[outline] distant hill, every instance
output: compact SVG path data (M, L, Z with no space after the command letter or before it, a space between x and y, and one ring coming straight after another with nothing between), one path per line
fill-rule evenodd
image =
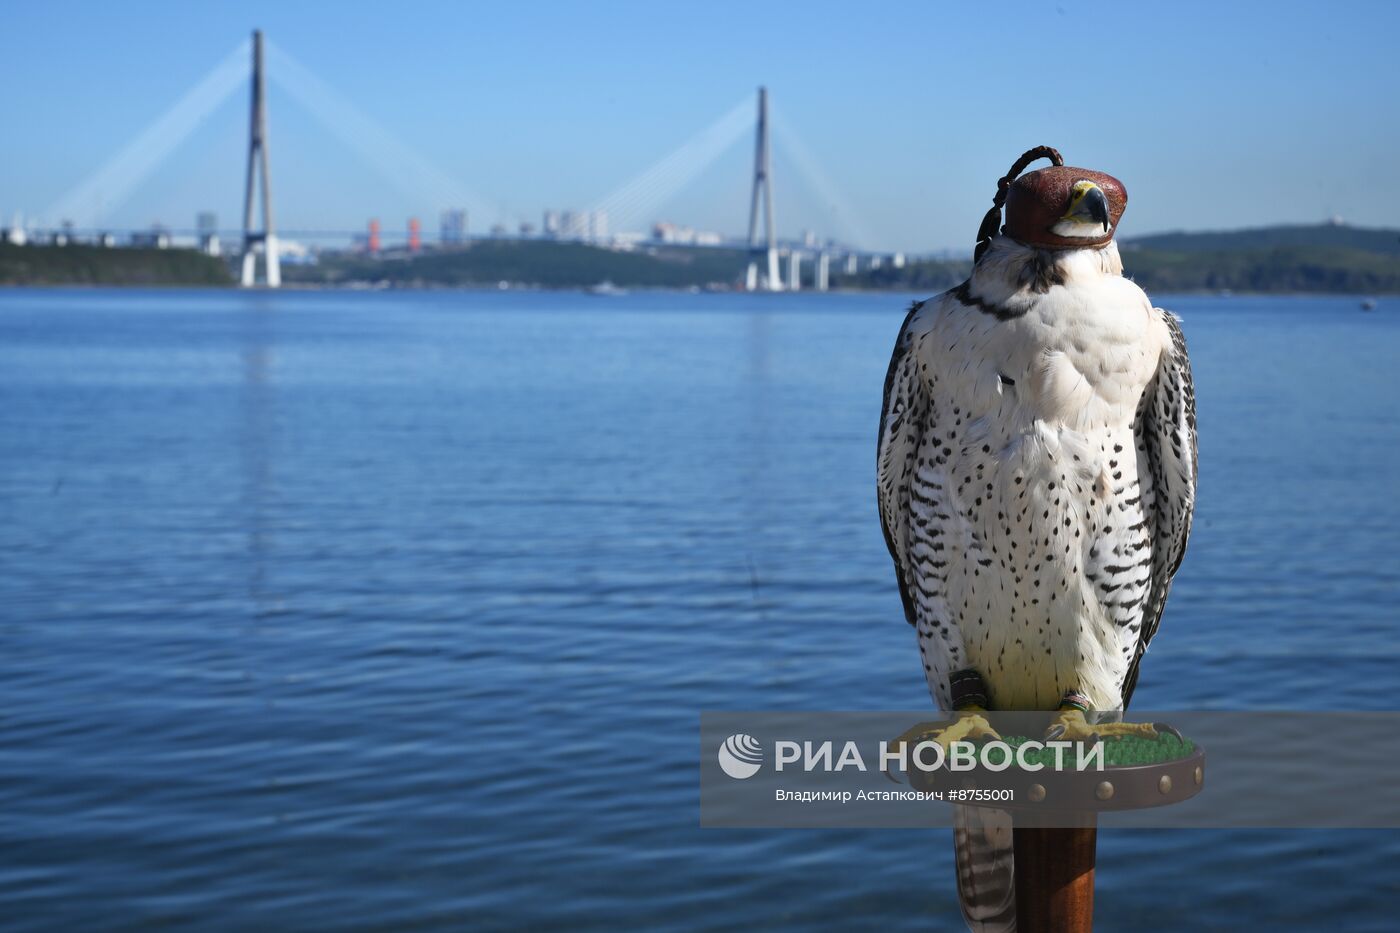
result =
M112 248L84 245L16 245L0 242L0 285L133 285L137 286L204 285L214 286L233 284L230 272L224 261L190 249Z
M1400 257L1387 256L1364 250L1329 247L1302 246L1240 251L1172 251L1149 249L1123 250L1124 273L1148 291L1230 291L1264 293L1327 293L1360 294L1400 293Z
M1353 227L1339 224L1281 226L1214 232L1169 232L1128 238L1120 242L1120 251L1143 249L1173 252L1226 252L1305 248L1319 248L1367 252L1385 256L1400 257L1400 230Z
M1220 232L1166 233L1127 239L1120 246L1126 273L1148 290L1173 291L1227 290L1249 292L1400 293L1400 230L1363 228L1334 224L1283 226Z
M427 251L413 256L371 257L349 253L325 255L317 265L283 266L286 281L332 285L356 282L380 282L394 285L493 286L500 282L556 288L585 287L608 282L618 286L676 288L714 284L731 285L741 280L748 260L744 251L710 248L655 247L628 251L616 251L574 242L541 241L479 240L460 250Z
M1360 228L1329 224L1284 226L1221 232L1172 232L1125 239L1120 245L1125 274L1150 292L1224 291L1267 293L1324 293L1365 294L1400 293L1400 230ZM962 281L971 263L945 260L926 260L908 263L901 269L885 268L832 277L834 287L908 290L934 292Z

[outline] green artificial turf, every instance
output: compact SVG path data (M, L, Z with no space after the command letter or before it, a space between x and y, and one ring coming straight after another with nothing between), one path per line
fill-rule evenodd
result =
M1103 739L1105 766L1110 767L1152 764L1176 760L1189 756L1196 748L1190 740L1180 740L1169 734L1161 734L1152 739L1128 736ZM1026 759L1029 764L1053 768L1055 764L1055 749L1049 747L1027 753ZM1075 769L1080 757L1077 750L1080 745L1076 743L1069 748L1062 750L1064 769ZM1044 740L1023 736L1009 736L1002 739L1014 751L1027 742ZM986 752L986 761L997 766L1005 761L1006 753L993 747ZM1090 750L1086 743L1084 751Z

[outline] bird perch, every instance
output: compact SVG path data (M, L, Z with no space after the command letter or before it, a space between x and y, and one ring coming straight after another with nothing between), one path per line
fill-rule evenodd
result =
M1205 751L1191 743L1182 744L1182 755L1164 760L1138 761L1130 750L1135 743L1110 741L1103 770L988 770L915 772L910 781L920 790L938 792L962 805L1006 810L1012 813L1017 929L1023 933L1088 933L1092 930L1098 813L1140 809L1176 804L1198 794L1204 782ZM992 790L1012 792L1010 802L999 794L995 803L968 797L967 791Z

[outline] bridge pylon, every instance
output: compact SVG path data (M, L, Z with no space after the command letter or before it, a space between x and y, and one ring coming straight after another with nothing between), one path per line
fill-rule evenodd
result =
M257 247L261 245L265 260L265 281L268 288L280 287L280 266L274 225L268 161L263 46L262 30L254 30L252 46L252 67L251 116L246 181L241 283L244 288L255 285ZM263 231L257 232L253 229L255 188L255 176L259 168Z
M758 110L754 175L749 228L749 247L751 256L745 283L748 290L764 289L779 292L783 287L775 241L771 179L771 160L769 142L767 96L766 87L759 87L758 92ZM765 238L764 244L760 246L757 235L760 201L762 191ZM760 278L759 269L760 256L764 261L766 275Z

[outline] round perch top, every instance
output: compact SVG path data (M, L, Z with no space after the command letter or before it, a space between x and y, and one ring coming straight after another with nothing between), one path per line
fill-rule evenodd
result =
M1038 813L1047 819L1067 821L1059 825L1074 825L1074 814L1142 809L1176 804L1198 794L1204 783L1205 751L1193 742L1160 735L1153 740L1124 736L1103 743L1103 768L1078 769L1077 752L1057 768L1053 754L1044 748L1026 755L1025 769L1016 754L1002 754L997 762L985 761L970 770L955 771L945 766L935 771L911 771L909 784L917 790L943 792L949 801L966 805ZM1004 736L1001 742L1015 750L1027 741L1026 737Z
M1047 250L1077 249L1104 245L1112 239L1127 203L1126 189L1121 181L1105 173L1071 166L1056 165L1025 174L1012 181L1006 195L1004 234L1026 245ZM1076 196L1076 185L1084 180L1099 188L1106 198L1108 209L1108 228L1099 236L1067 236L1054 230L1065 218Z

